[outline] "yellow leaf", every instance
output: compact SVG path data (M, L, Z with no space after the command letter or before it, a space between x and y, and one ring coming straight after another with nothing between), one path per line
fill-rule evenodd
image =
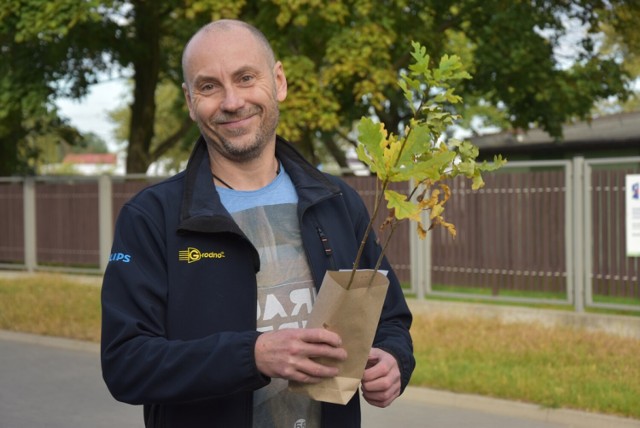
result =
M433 219L437 217L440 217L441 215L444 211L444 206L441 204L436 204L431 208L430 215L430 219Z
M417 231L419 238L424 240L425 239L427 234L427 230L425 230L421 222L417 222Z
M441 224L442 226L446 228L452 237L454 238L457 236L457 232L454 225L443 220L442 219Z

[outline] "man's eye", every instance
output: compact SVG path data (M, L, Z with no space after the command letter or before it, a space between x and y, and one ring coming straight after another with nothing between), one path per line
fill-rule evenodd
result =
M243 75L240 79L241 83L250 83L252 80L253 82L254 76L252 75Z
M209 92L215 89L215 85L211 83L207 83L202 85L201 84L200 91L203 92Z

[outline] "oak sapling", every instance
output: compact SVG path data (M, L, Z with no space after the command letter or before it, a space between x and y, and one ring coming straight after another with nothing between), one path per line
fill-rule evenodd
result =
M368 117L361 118L357 128L359 133L357 152L358 157L377 177L376 193L373 211L354 263L348 287L349 288L358 269L362 253L384 200L387 202L388 214L381 227L389 229L382 247L382 252L373 271L378 271L388 245L399 222L405 220L416 221L417 233L422 240L435 225L445 227L452 236L456 235L455 226L444 219L444 208L451 194L447 181L459 175L463 175L472 181L472 189L477 190L484 185L482 173L496 170L507 161L497 155L492 163L475 162L480 150L470 142L453 139L443 140L446 131L460 117L451 111L453 106L462 102L462 98L455 93L455 85L462 80L471 78L456 55L443 55L436 68L431 68L431 58L419 43L412 42L414 62L400 75L399 84L411 110L412 115L400 136L387 131L383 125ZM391 182L403 182L412 183L412 189L405 194L388 188ZM421 211L428 211L430 224L422 224Z
M474 162L478 154L477 148L467 142L455 141L445 144L440 138L457 117L446 108L462 101L454 92L453 84L470 76L462 68L458 56L444 56L436 69L429 69L429 59L424 48L414 42L413 57L415 61L401 77L399 83L413 113L401 137L388 133L382 125L369 118L362 118L358 127L359 135L358 156L378 178L374 209L351 271L326 271L307 324L307 328L326 328L339 334L349 357L344 361L320 360L323 364L332 365L339 369L339 375L313 384L289 383L290 389L307 395L315 400L341 404L348 403L360 385L374 339L389 286L389 279L378 271L388 244L398 223L407 219L416 221L419 235L424 238L430 228L439 225L448 229L450 233L455 234L455 227L444 220L443 211L451 190L444 182L462 173L473 181L472 187L476 189L483 185L481 172L497 169L504 161L499 157L491 164ZM389 213L383 226L390 228L374 269L359 269L360 260L383 200L387 201ZM406 194L388 189L391 182L415 182L412 190ZM424 209L430 212L430 225L421 224L421 213Z

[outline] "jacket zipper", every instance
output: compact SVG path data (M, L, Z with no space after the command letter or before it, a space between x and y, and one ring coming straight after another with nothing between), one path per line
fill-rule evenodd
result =
M321 227L316 226L316 230L319 237L322 245L324 249L325 254L329 260L329 263L331 270L335 270L335 265L333 257L333 250L326 235Z

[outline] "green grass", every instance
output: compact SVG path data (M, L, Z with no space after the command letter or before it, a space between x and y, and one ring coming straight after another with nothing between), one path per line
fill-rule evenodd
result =
M453 316L417 315L412 328L417 366L410 384L457 392L476 394L533 403L552 408L561 407L636 418L640 418L640 340L556 327L552 328L533 324L502 323L498 320L461 318ZM94 341L99 341L100 333L99 287L82 284L59 275L36 275L18 279L0 278L0 328L10 330Z
M565 294L558 292L532 291L500 289L498 296L503 297L518 297L542 299L557 300L565 300L566 298ZM435 285L431 288L435 291L458 293L465 295L477 295L485 297L488 296L492 296L492 289L489 287L470 287L450 285Z
M469 287L450 285L442 285L436 284L431 288L437 292L456 293L459 297L444 296L436 294L430 295L426 298L434 300L457 301L471 303L478 303L510 306L517 305L514 302L503 300L493 299L491 293L491 289L486 287ZM500 290L498 297L547 299L551 303L540 303L518 302L517 306L545 309L549 309L573 311L573 306L562 301L567 299L564 293L532 291L508 290ZM618 309L593 307L585 308L586 312L603 314L636 316L640 316L640 299L628 297L629 298L594 295L593 299L595 303L617 304L622 305L628 305L630 309ZM403 284L403 286L410 290L410 285ZM414 297L411 293L405 295ZM557 303L552 301L557 300Z
M100 339L100 288L72 281L60 275L36 275L17 279L0 278L0 329L33 333L44 335L65 337L96 342Z
M548 407L563 407L640 418L640 340L617 337L600 333L578 331L567 328L551 328L533 324L502 323L495 320L428 316L417 316L412 331L415 344L415 353L419 368L413 376L412 384L458 392L471 393L535 403Z

